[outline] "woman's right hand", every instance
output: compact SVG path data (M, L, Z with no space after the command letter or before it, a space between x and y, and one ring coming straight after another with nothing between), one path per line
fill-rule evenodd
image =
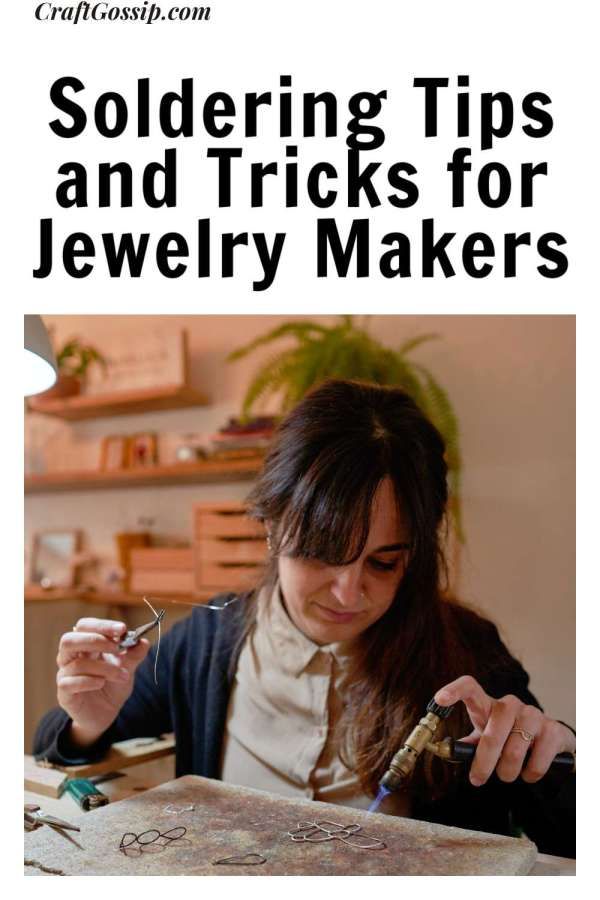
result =
M117 647L127 631L125 623L93 618L81 618L72 630L61 637L58 652L57 695L59 705L69 714L73 723L69 737L75 745L85 746L94 742L112 723L132 691L135 670L145 657L150 647L149 641L143 639L134 647L124 651Z

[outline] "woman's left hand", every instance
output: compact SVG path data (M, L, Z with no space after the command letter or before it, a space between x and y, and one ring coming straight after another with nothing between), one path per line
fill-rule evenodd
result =
M525 704L512 694L498 699L490 697L472 676L462 676L437 691L433 700L442 706L450 706L461 700L465 705L473 726L473 731L461 740L478 745L470 770L470 780L473 785L479 786L485 783L494 771L503 782L512 782L520 775L525 782L535 782L541 779L549 768L556 754L575 751L575 735L564 725L544 715L537 707ZM531 753L525 766L525 756L531 748Z

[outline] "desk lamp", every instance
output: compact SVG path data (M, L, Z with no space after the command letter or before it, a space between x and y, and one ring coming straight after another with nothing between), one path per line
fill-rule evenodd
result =
M57 366L55 357L45 325L39 315L24 315L24 324L25 370L24 385L24 396L34 395L49 389L57 380Z

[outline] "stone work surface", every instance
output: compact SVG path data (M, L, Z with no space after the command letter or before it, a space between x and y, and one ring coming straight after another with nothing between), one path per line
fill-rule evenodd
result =
M196 776L185 776L135 796L91 812L71 815L68 819L81 827L81 832L61 833L45 825L25 835L25 874L44 874L43 869L66 875L335 875L496 875L527 874L535 862L537 851L532 842L345 808L308 800L297 801ZM344 824L359 823L366 834L382 839L388 846L383 850L363 850L348 846L337 840L319 844L292 842L287 832L305 820L326 820ZM181 825L188 829L184 838L162 847L158 844L148 845L142 853L126 856L118 847L124 832L138 833L154 828L162 832ZM260 853L268 862L254 866L213 866L215 860L248 853ZM170 804L177 807L194 804L194 810L175 814L164 810Z

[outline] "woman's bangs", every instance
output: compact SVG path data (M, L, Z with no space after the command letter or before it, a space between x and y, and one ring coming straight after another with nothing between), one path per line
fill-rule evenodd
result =
M369 534L372 504L378 487L384 475L375 461L366 457L357 460L355 456L345 459L339 453L326 460L322 458L306 472L295 487L293 497L282 523L280 550L294 557L318 560L330 565L342 566L354 562L362 553Z

